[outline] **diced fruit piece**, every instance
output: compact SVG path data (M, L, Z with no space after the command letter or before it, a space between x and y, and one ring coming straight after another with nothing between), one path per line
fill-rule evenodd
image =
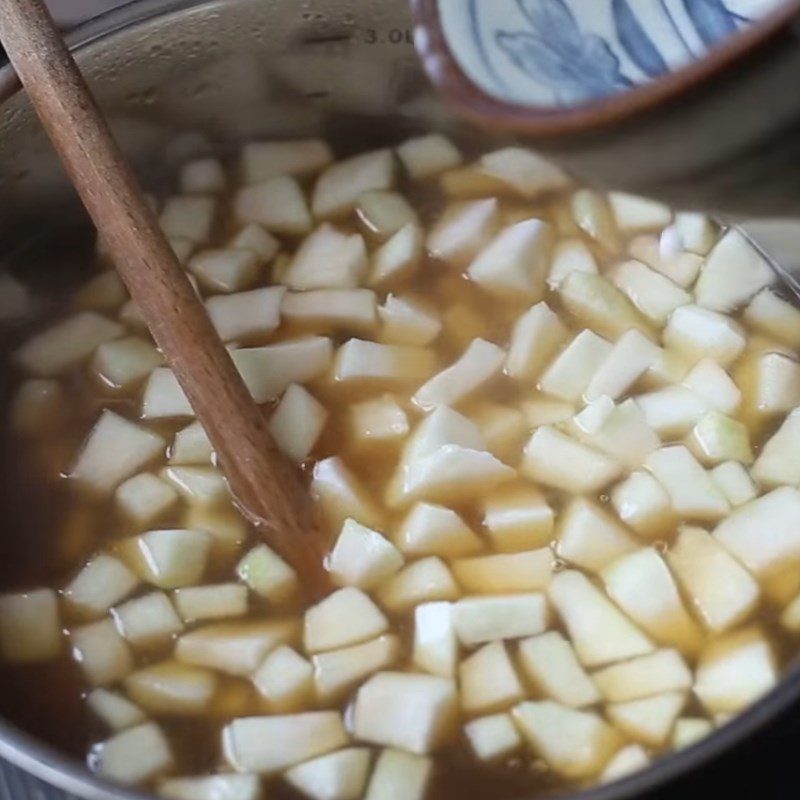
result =
M527 219L503 229L478 255L469 266L467 273L470 279L489 291L504 295L526 298L533 302L541 299L544 289L553 237L552 227L539 219Z
M678 212L675 218L675 225L680 236L683 247L687 250L700 255L706 255L712 248L716 240L718 231L715 225L706 215L695 212Z
M513 716L523 735L535 752L544 759L555 772L567 778L574 779L590 776L600 771L622 744L622 739L617 732L595 713L575 710L551 701L521 703L513 710Z
M281 645L270 652L254 674L253 681L260 694L268 701L270 708L278 712L285 712L300 708L311 699L313 692L313 667L308 661L287 645Z
M251 251L264 263L271 261L278 253L280 246L280 242L260 225L256 223L250 223L241 228L237 234L229 241L229 248L242 249ZM267 287L271 289L277 287Z
M474 340L458 360L438 374L431 378L417 390L412 399L417 406L426 411L441 405L453 406L472 393L498 373L506 355L504 349L479 338Z
M357 643L384 633L389 628L386 618L368 596L358 589L348 586L333 593L308 610L305 615L304 630L304 645L306 650L311 653L334 649Z
M176 433L169 454L169 460L171 464L181 465L188 464L206 464L212 460L213 448L203 427L200 422L193 422Z
M589 248L579 239L560 239L555 245L547 282L551 289L556 289L569 274L576 271L597 274L598 270L596 259Z
M614 283L644 315L658 325L663 325L675 309L692 302L692 296L670 280L639 261L632 260L623 263L614 268L610 276Z
M671 573L657 551L652 548L644 548L619 558L601 573L607 592L613 601L636 623L660 644L673 646L684 652L691 654L696 652L702 640L702 634L695 622L686 611Z
M169 769L174 764L168 741L158 726L152 723L147 723L120 733L98 746L96 753L96 769L99 774L108 780L125 785L136 785L151 780Z
M370 762L370 751L365 748L349 748L308 761L293 767L286 772L284 777L289 784L306 796L316 800L357 800L361 797L368 777Z
M657 480L647 472L639 471L632 473L621 483L614 487L611 493L611 501L621 520L643 537L653 539L663 534L673 527L675 518L669 495Z
M702 718L693 718L685 717L677 720L674 727L671 744L673 748L678 749L690 746L709 735L713 732L713 726L711 722Z
M63 595L71 610L78 612L81 616L94 617L103 615L114 605L132 593L139 583L139 579L120 560L101 552L90 561L85 566L64 590Z
M534 381L559 347L568 338L568 330L557 315L542 301L518 318L514 326L504 371L512 378L528 382Z
M672 217L670 209L662 203L641 197L621 192L610 192L609 201L619 229L626 233L661 229L670 224Z
M729 461L719 465L712 470L710 474L715 483L728 500L732 507L739 506L756 498L757 491L750 474L744 466L738 462Z
M642 387L650 389L664 387L682 381L695 361L678 351L667 349L661 349L655 361L641 379Z
M592 376L585 393L586 400L591 401L603 395L608 396L615 400L628 391L638 379L642 375L648 370L655 361L659 352L658 347L638 330L633 329L623 334Z
M718 411L714 410L706 413L694 427L687 440L688 446L701 462L707 465L715 465L728 460L738 461L747 464L752 463L753 455L747 427L742 423Z
M641 743L653 747L664 746L670 735L674 725L686 702L686 694L681 692L672 692L623 703L610 704L607 708L608 717L624 734Z
M211 544L211 536L207 532L198 530L169 529L150 531L121 543L121 554L130 567L143 580L164 589L171 589L198 583L205 570Z
M343 693L357 685L372 674L389 667L397 660L400 654L400 643L395 635L384 635L361 644L317 654L312 657L313 669L313 680L318 698L325 702L339 698Z
M103 686L114 683L123 678L132 671L134 665L130 650L111 619L104 620L74 629L70 633L70 639L73 655L87 679L92 686Z
M715 310L725 312L733 311L775 280L775 274L766 260L740 231L734 229L727 232L710 252L694 289L698 305Z
M128 420L109 410L104 410L82 446L81 450L70 472L70 478L95 492L102 493L110 492L121 482L157 456L165 451L166 443L162 437Z
M166 800L260 800L261 794L261 787L259 779L252 775L221 774L202 778L172 778L162 781L158 786L158 794Z
M141 709L123 696L102 688L92 690L87 697L86 701L89 708L110 730L118 732L142 723L147 719Z
M0 653L5 662L15 664L29 664L43 662L57 658L61 651L63 639L56 593L49 589L40 589L34 591L0 596Z
M473 720L464 726L464 733L473 753L480 761L489 762L498 761L507 757L520 748L522 740L510 716L504 712Z
M407 414L392 395L387 394L375 399L368 400L352 405L348 413L348 426L354 447L360 451L389 447L400 443L408 435L410 428Z
M175 488L186 501L202 505L217 505L222 503L229 497L230 491L224 475L215 468L208 466L169 466L161 470L160 476Z
M310 488L310 494L333 530L339 530L346 519L351 518L364 525L375 528L381 527L382 511L375 504L367 490L347 468L339 457L331 457L318 462L314 467L313 478Z
M381 240L387 239L408 224L420 224L415 210L403 196L395 192L375 190L365 192L357 197L356 213L363 226L372 235Z
M596 492L613 481L622 471L621 464L601 453L574 440L549 426L543 426L537 429L526 446L520 473L531 479L551 487L578 494Z
M127 389L144 378L163 361L161 354L149 343L137 337L129 337L104 343L98 346L92 361L92 369L105 385L113 389Z
M670 497L673 508L677 514L684 518L707 520L715 520L725 516L731 510L728 502L702 467L685 446L668 446L660 449L648 456L645 465L666 490Z
M651 654L613 665L594 673L592 677L604 698L610 702L625 702L649 697L668 692L684 692L691 687L693 678L691 671L679 653L674 650L659 650Z
M411 177L415 179L428 178L446 170L453 168L461 164L462 157L457 147L445 135L434 133L406 140L397 147L397 154L404 167Z
M800 595L793 598L784 609L780 617L780 621L782 626L793 633L800 633Z
M413 662L416 667L426 672L448 678L454 678L458 651L458 643L453 622L452 603L440 601L424 603L415 608L414 627Z
M600 783L609 783L621 779L646 768L650 764L650 759L644 748L636 743L624 747L608 762L600 777Z
M663 438L673 438L687 433L709 409L708 403L693 391L683 386L669 386L650 393L637 396L636 401L643 412L648 425Z
M635 237L630 244L629 251L632 257L643 262L668 278L676 284L687 289L694 283L704 262L703 258L695 253L668 251L661 247L660 239L654 236L647 235Z
M486 449L493 455L502 461L507 462L516 461L520 453L523 443L530 429L522 412L514 407L488 401L482 401L473 405L470 411L470 417L477 425L485 444Z
M549 615L546 600L542 594L533 593L488 597L478 597L466 598L457 602L453 607L453 623L458 637L462 644L468 646L507 639L523 638L543 632L548 627Z
M169 198L164 205L159 218L160 227L169 238L185 238L196 244L206 243L211 234L216 212L217 201L213 197L188 195Z
M473 592L477 594L500 594L543 590L549 584L553 569L553 552L546 546L539 549L526 552L502 553L455 560L451 564L456 581L467 592Z
M647 456L659 447L661 442L658 436L647 423L644 413L636 401L630 398L615 406L608 396L602 395L594 402L601 406L601 413L598 416L596 428L591 430L592 426L578 437L630 468L638 468ZM594 410L592 406L587 406L583 413L589 414ZM607 413L602 408L602 404L608 404ZM575 417L576 423L582 414Z
M245 519L232 503L221 506L208 506L193 504L187 507L180 523L188 530L205 530L212 538L210 556L213 560L219 559L229 562L235 559L248 535L247 525Z
M763 414L773 414L790 410L800 403L800 365L794 358L781 353L765 353L758 360L756 368L756 389L755 404L758 411Z
M479 162L481 172L498 179L522 197L532 199L569 185L569 179L557 166L531 150L517 147L507 147L483 155Z
M346 519L335 545L328 558L327 566L335 582L342 586L353 586L363 589L368 589L381 583L399 570L403 564L403 557L394 545L378 532L361 525L354 520Z
M363 238L358 234L345 234L328 224L323 224L307 237L297 251L281 281L294 290L331 289L342 289L355 288L361 284L367 272L367 255Z
M738 712L750 705L775 686L778 680L778 669L774 653L767 637L757 628L747 628L726 635L710 642L701 655L697 669L694 691L706 709L715 713Z
M294 570L270 548L265 544L260 544L253 548L239 563L236 570L239 577L253 592L275 603L283 602L294 594L298 586L298 579Z
M744 319L747 324L759 331L774 337L781 342L794 348L800 347L800 310L768 289L764 289L753 298L745 310Z
M494 234L498 223L498 201L494 198L454 204L447 209L428 235L426 244L429 252L435 258L457 267L466 267L486 245Z
M365 153L330 165L318 178L314 188L312 200L312 210L316 218L327 218L343 215L354 207L359 196L367 191L391 189L394 178L394 158L392 152L386 148Z
M606 199L599 193L589 189L579 189L572 195L571 204L572 215L575 222L582 231L606 249L615 252L620 248L620 238L611 209Z
M300 763L335 750L348 744L348 735L344 727L341 715L338 711L320 711L286 715L280 715L234 719L223 731L222 738L223 749L226 760L237 771L273 775Z
M53 379L34 379L23 380L16 392L9 412L12 430L18 435L37 436L47 433L64 421L65 394L61 384Z
M424 244L422 230L416 225L408 224L396 233L372 254L372 267L368 282L370 286L382 288L395 286L414 273L418 266L421 258Z
M714 361L710 359L703 359L689 373L683 382L685 386L711 407L725 414L731 414L737 409L741 401L741 392L725 370Z
M181 636L175 648L175 657L182 663L217 670L231 675L250 677L262 663L267 654L276 647L294 639L297 632L296 622L287 620L272 620L267 622L258 621L217 623L197 628Z
M248 607L247 587L233 583L206 586L187 587L175 591L173 597L175 605L182 619L186 622L221 619L246 615Z
M128 695L149 712L156 715L191 715L202 714L209 706L217 687L217 677L212 671L169 661L146 667L126 677L124 684Z
M191 161L184 164L180 172L180 179L181 191L187 194L213 194L225 190L226 180L224 170L219 160L211 158L204 158Z
M125 286L116 271L110 270L100 273L85 283L74 295L73 303L75 307L84 310L109 310L117 308L128 299L128 295ZM8 288L5 283L2 288Z
M636 549L638 545L622 525L618 523L597 504L585 498L574 498L560 515L556 551L559 557L590 572L599 572L612 562Z
M169 367L158 367L151 372L146 384L142 400L142 419L155 419L186 416L194 416L194 412L176 377Z
M206 302L206 307L216 331L225 342L240 341L267 336L280 325L281 304L286 291L284 287L266 287L233 294L211 297Z
M387 580L377 592L378 601L392 613L401 613L421 603L442 600L453 600L460 596L459 589L447 565L438 557L432 556L411 563Z
M779 488L740 507L718 525L714 531L714 538L735 556L757 576L764 576L800 559L800 530L797 524L800 512L800 493L797 489L785 486Z
M409 296L400 296L389 294L384 303L378 310L382 325L380 333L381 340L386 343L422 346L429 344L438 336L442 328L442 323L435 311L416 298Z
M420 755L435 751L451 737L457 716L457 692L453 681L442 677L418 674L383 672L374 676L361 687L356 698L354 713L354 733L358 739L374 744L401 748Z
M462 662L459 667L459 683L461 695L461 707L467 715L483 714L503 710L520 701L524 696L524 691L504 644L500 642L493 642L482 647Z
M308 233L312 226L312 219L301 187L294 178L287 176L277 176L239 190L234 200L234 213L240 223L257 223L271 232L292 235L300 235Z
M183 630L183 624L168 597L162 592L155 592L136 598L116 607L112 611L112 616L120 632L127 641L135 647L147 648L164 643Z
M295 462L301 463L309 456L327 421L328 413L324 406L315 399L308 391L298 384L291 384L287 389L269 421L268 428L275 442L281 450Z
M540 492L528 485L511 485L496 490L483 498L481 505L484 529L495 549L502 552L514 552L546 546L552 538L554 523L554 512Z
M118 487L115 493L116 503L125 515L140 525L146 525L158 518L173 507L178 500L178 494L172 486L151 473L140 473L124 482Z
M312 174L325 167L333 161L333 155L328 144L320 139L296 139L284 141L251 142L244 145L241 152L241 171L244 182L248 184L258 183L282 175L303 175Z
M584 330L576 336L546 369L539 382L539 387L542 391L564 400L577 401L587 388L601 363L612 352L612 345L590 330Z
M680 532L675 544L667 554L667 560L687 596L707 628L715 632L720 632L744 620L754 611L759 599L759 587L750 574L721 546L707 533L700 528L684 527Z
M334 379L341 383L350 382L371 385L394 385L420 381L428 378L435 368L436 360L433 352L421 347L382 344L353 338L349 340L337 350L334 366Z
M652 652L655 648L649 638L634 625L581 573L569 570L554 575L548 591L549 598L565 625L579 659L585 666L594 667Z
M432 768L431 759L400 750L388 748L382 751L376 762L364 800L424 800Z
M314 379L328 370L333 356L331 339L323 337L309 337L293 340L289 340L257 348L246 348L235 350L230 354L256 403L262 404L278 396L292 383L305 383Z
M698 360L709 358L717 362L724 367L730 365L744 350L746 342L744 333L739 323L728 316L696 305L685 305L675 310L670 317L663 334L664 344Z
M543 694L564 705L575 708L579 708L596 704L600 699L600 695L593 682L581 666L570 643L558 632L552 631L521 641L519 648L519 659L525 674Z
M394 539L398 547L405 553L418 556L435 555L446 557L457 557L469 555L482 548L481 541L455 512L442 506L425 503L416 503L397 530Z
M237 249L212 249L199 252L189 260L188 267L203 288L213 292L229 293L238 292L252 286L257 279L260 267L257 257L252 251Z

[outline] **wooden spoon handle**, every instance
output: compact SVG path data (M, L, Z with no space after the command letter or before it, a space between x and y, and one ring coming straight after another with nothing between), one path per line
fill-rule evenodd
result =
M150 209L134 175L118 147L79 70L41 0L0 0L0 36L10 59L59 156L110 253L118 271L209 436L236 497L257 523L262 523L267 540L317 589L327 586L322 544L313 524L310 503L297 471L278 451L266 429L263 413L255 404Z

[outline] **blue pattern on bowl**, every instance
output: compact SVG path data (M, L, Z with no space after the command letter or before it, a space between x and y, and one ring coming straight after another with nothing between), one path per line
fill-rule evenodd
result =
M656 78L702 56L711 47L773 10L783 0L439 0L440 19L451 51L467 75L484 90L501 100L527 105L568 107L602 98Z

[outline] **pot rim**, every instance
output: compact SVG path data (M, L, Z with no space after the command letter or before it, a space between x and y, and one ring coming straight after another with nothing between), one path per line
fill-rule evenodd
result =
M800 696L800 663L795 663L781 677L779 682L770 692L732 720L694 745L662 757L645 769L611 783L569 793L558 793L565 800L626 800L662 785L698 767L738 744L787 710ZM8 721L0 718L0 757L36 778L85 800L153 800L153 795L110 783L92 774L83 763L36 739ZM78 52L119 32L167 15L204 5L217 5L223 0L131 0L123 6L108 11L74 28L65 37L71 49ZM0 68L0 105L21 90L12 68L7 65Z

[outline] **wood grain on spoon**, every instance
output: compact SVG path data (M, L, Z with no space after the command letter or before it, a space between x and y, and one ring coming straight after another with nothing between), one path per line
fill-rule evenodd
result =
M292 564L315 594L328 588L328 578L323 564L324 546L314 522L310 501L295 468L280 453L268 434L262 412L255 404L150 209L136 179L113 138L81 74L41 0L0 0L0 38L36 111L110 253L118 271L209 436L236 497L275 549Z

